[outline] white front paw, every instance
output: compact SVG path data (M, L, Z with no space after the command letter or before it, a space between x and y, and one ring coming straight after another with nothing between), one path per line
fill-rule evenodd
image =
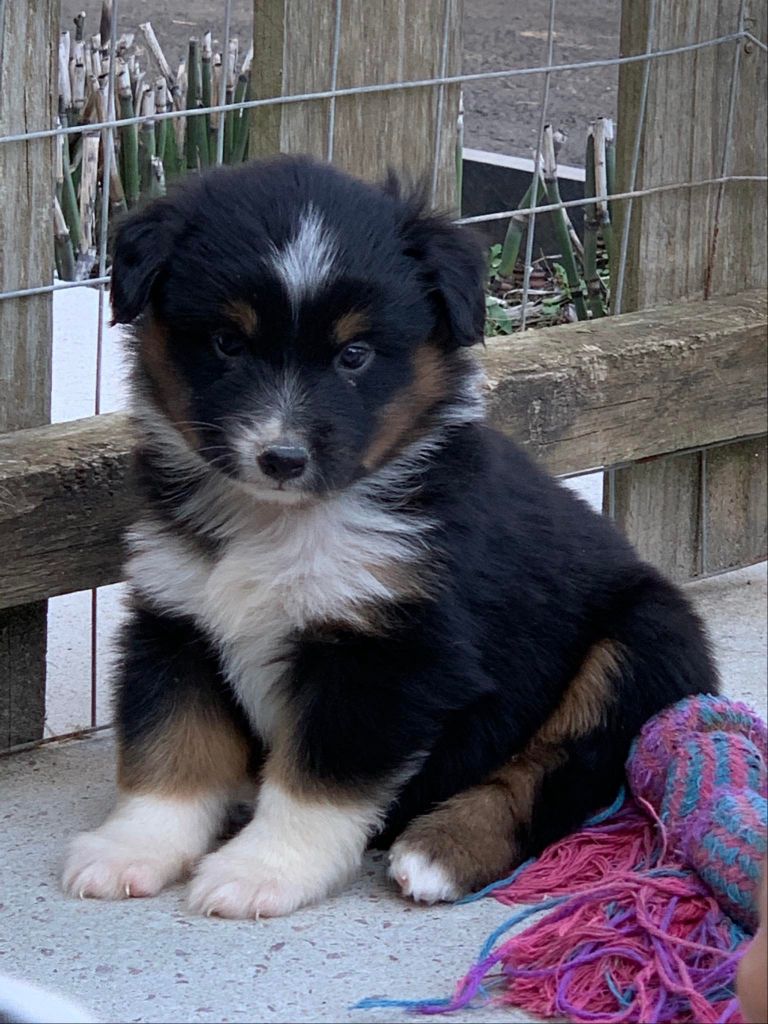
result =
M406 840L395 843L391 850L389 873L399 886L403 895L411 897L415 901L430 904L444 901L451 902L461 895L460 889L440 864L423 853L409 848Z
M96 831L79 834L70 844L62 877L63 888L68 894L82 898L113 899L152 896L182 875L183 867L176 858L166 858L148 853L146 843L111 837Z
M226 847L203 858L190 886L189 905L192 912L226 918L254 918L284 916L304 905L322 898L329 891L327 886L307 884L306 879L291 876L289 872L268 867L257 855L248 856L230 851Z

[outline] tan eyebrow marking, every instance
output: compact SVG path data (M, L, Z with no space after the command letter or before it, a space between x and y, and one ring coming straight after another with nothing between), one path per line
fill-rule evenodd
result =
M224 309L225 315L241 328L247 336L252 336L255 332L258 326L258 317L253 307L247 302L240 300L233 300L226 304Z
M352 341L356 337L370 328L370 320L364 311L357 310L353 310L342 315L336 322L334 326L334 334L335 340L339 346L343 346Z

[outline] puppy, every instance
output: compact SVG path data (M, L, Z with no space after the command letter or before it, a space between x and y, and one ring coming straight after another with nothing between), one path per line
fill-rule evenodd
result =
M128 572L134 599L116 686L119 803L103 826L74 840L63 875L67 892L89 898L149 897L192 871L191 909L230 918L281 915L324 897L353 877L370 842L391 846L391 874L404 894L423 902L450 900L498 878L615 798L631 740L647 717L687 694L716 691L716 675L700 623L679 591L641 561L616 530L484 423L481 380L467 348L483 337L485 259L471 237L389 183L378 189L308 159L283 158L207 174L123 222L115 242L112 293L114 321L132 325L133 411L140 438L135 464L144 510L131 532ZM216 850L230 806L250 783L254 819Z

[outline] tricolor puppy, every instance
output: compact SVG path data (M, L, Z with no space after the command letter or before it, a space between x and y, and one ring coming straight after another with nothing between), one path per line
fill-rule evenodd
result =
M615 797L630 741L647 718L672 701L718 685L701 626L680 592L639 560L616 530L484 423L480 377L467 348L482 338L484 259L472 238L390 184L378 189L306 159L285 158L205 175L125 221L115 239L112 295L115 322L132 325L133 411L140 435L137 468L144 508L129 537L133 611L124 638L116 696L119 803L104 825L75 839L63 873L66 891L88 898L148 897L191 872L191 908L229 918L281 915L326 896L352 878L369 843L391 845L391 875L404 894L420 901L450 900L501 876ZM230 807L250 786L253 820L217 849Z

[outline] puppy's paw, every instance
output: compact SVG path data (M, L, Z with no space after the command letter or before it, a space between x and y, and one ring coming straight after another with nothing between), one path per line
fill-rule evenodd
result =
M312 891L301 878L291 878L289 873L268 867L256 856L252 857L232 852L225 847L203 858L190 886L189 907L195 913L226 918L253 918L283 916L325 895L325 891Z
M181 875L183 867L176 859L164 858L160 855L148 853L146 843L137 839L131 842L110 837L97 830L80 834L70 844L62 876L62 884L65 892L76 897L114 900L132 897L147 897L155 895Z
M429 856L425 853L410 847L407 838L396 842L390 853L390 861L389 874L400 887L402 895L410 897L415 901L430 904L455 901L463 892L450 875L448 867L441 864L438 859Z

